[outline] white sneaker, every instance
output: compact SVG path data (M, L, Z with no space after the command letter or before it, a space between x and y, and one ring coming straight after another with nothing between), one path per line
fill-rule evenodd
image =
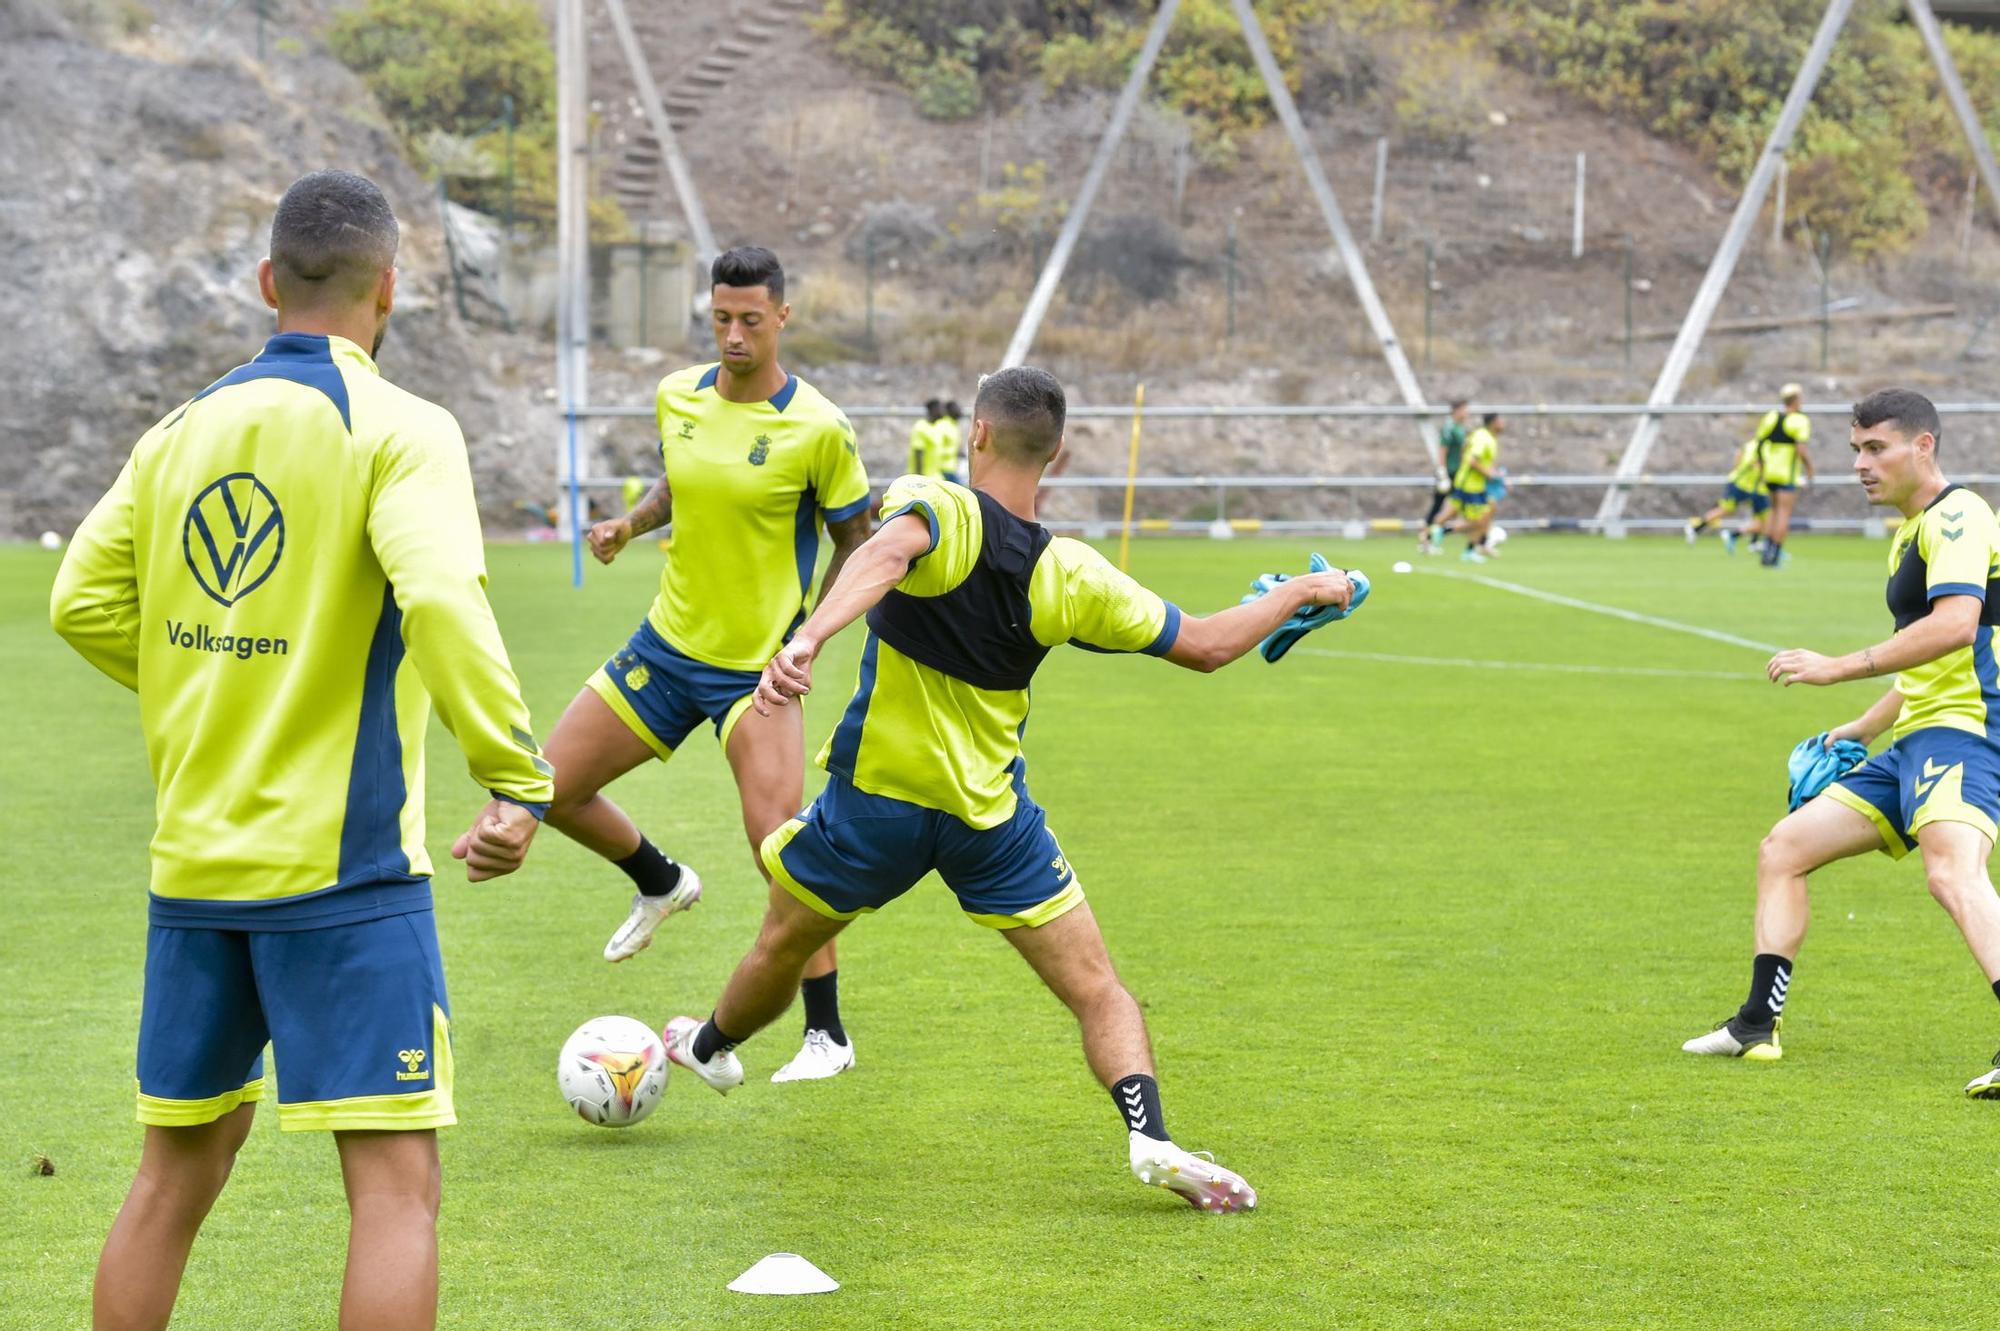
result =
M1163 1142L1135 1131L1129 1134L1130 1169L1142 1184L1167 1188L1177 1193L1197 1209L1217 1213L1254 1209L1257 1199L1254 1189L1240 1176L1216 1164L1208 1153L1192 1154L1169 1142Z
M725 1094L744 1083L745 1074L739 1059L732 1050L720 1050L706 1063L696 1062L692 1050L693 1038L703 1024L699 1019L684 1015L671 1018L661 1032L670 1062L691 1071L719 1093Z
M1985 1073L1971 1081L1965 1088L1965 1094L1972 1098L1992 1099L2000 1098L2000 1055L1996 1055L1995 1066Z
M649 946L656 930L668 916L691 907L701 900L702 886L699 877L691 867L682 864L680 878L675 888L666 894L651 896L635 892L627 919L606 944L603 953L605 961L616 963L632 957Z
M1751 1061L1779 1061L1782 1057L1782 1048L1779 1040L1782 1018L1775 1019L1769 1031L1743 1027L1733 1017L1706 1034L1683 1042L1682 1051L1694 1054L1744 1058Z
M806 1032L801 1050L793 1059L771 1076L773 1083L830 1078L855 1065L855 1055L852 1043L836 1043L825 1029L811 1029Z

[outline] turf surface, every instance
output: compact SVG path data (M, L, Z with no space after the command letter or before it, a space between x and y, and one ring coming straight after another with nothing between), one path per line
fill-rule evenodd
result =
M1038 678L1029 771L1154 1030L1169 1127L1253 1179L1263 1202L1252 1216L1210 1218L1129 1179L1118 1116L1084 1069L1067 1015L933 879L843 939L842 990L860 1066L830 1083L773 1088L763 1079L796 1048L795 1015L744 1048L753 1081L725 1101L681 1074L653 1119L626 1133L589 1128L567 1112L553 1087L554 1050L584 1017L704 1012L753 933L761 906L725 765L706 736L615 790L658 842L704 870L708 898L633 964L607 968L596 954L625 907L619 875L549 832L521 876L477 887L444 870L437 904L456 1021L461 1126L444 1135L443 1326L463 1328L680 1326L839 1327L1934 1327L1975 1321L2000 1253L1987 1203L2000 1108L1960 1096L1994 1047L2000 1012L1915 866L1868 856L1815 879L1817 919L1793 988L1782 1065L1692 1060L1677 1045L1730 1012L1747 984L1753 847L1782 806L1784 756L1796 739L1861 712L1871 687L1779 691L1761 682L1759 650L1480 585L1452 558L1394 577L1405 542L1318 545L1375 576L1370 605L1272 667L1252 659L1207 678L1151 661L1056 653ZM10 865L0 895L1 1328L86 1326L91 1264L138 1156L131 1104L151 796L132 703L49 634L42 611L55 556L0 548L0 663L17 708L0 775ZM1484 576L1762 642L1846 650L1885 634L1880 543L1806 537L1782 573L1678 541L1521 537ZM331 1326L345 1223L331 1147L322 1136L278 1133L267 1113L193 1255L177 1326ZM643 550L571 591L564 551L494 547L493 597L541 730L638 618L658 566ZM1302 566L1310 541L1160 541L1135 545L1134 572L1193 611L1231 603L1258 570ZM771 1251L803 1252L844 1284L828 1298L762 1301L724 1293L725 1282ZM480 800L440 729L430 745L431 846L438 855ZM852 637L830 650L807 724L814 747L834 723L855 659Z

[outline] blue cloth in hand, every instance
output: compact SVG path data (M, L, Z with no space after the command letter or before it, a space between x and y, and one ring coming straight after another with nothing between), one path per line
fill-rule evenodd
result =
M1827 731L1800 742L1792 751L1788 761L1789 786L1787 794L1789 809L1794 811L1824 791L1829 785L1864 761L1868 755L1867 746L1848 738L1836 741L1830 746L1826 745Z
M1306 633L1347 617L1360 607L1371 589L1366 575L1356 570L1347 570L1346 574L1353 586L1353 593L1348 606L1308 606L1295 613L1260 644L1260 652L1269 663L1277 663ZM1243 599L1246 603L1268 593L1280 583L1289 580L1290 574L1263 574L1252 583L1252 592ZM1309 571L1315 573L1333 571L1333 565L1317 552L1310 556Z

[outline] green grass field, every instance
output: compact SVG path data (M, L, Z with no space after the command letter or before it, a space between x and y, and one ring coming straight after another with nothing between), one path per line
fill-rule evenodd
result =
M436 897L456 1020L461 1125L444 1135L443 1324L450 1327L1942 1327L1980 1319L2000 1255L1988 1178L2000 1109L1959 1094L2000 1041L2000 1011L1916 867L1872 856L1821 874L1778 1066L1690 1059L1677 1046L1732 1011L1747 985L1754 844L1783 808L1783 759L1795 740L1861 712L1872 687L1780 691L1762 682L1760 650L1481 586L1452 558L1398 578L1399 541L1318 546L1376 576L1374 600L1273 668L1254 658L1207 678L1150 660L1057 653L1040 674L1028 740L1029 772L1154 1031L1168 1126L1253 1179L1263 1200L1250 1216L1207 1217L1130 1179L1118 1115L1084 1068L1069 1019L1003 942L963 920L934 879L843 939L843 999L860 1066L833 1082L774 1088L764 1078L797 1047L795 1016L744 1047L752 1082L725 1101L681 1073L654 1118L625 1133L584 1126L556 1095L554 1051L589 1015L705 1013L762 910L725 765L706 739L615 790L658 842L703 869L709 895L633 964L608 968L597 953L624 911L624 879L549 831L520 876L476 887L443 868ZM131 1108L151 794L132 699L67 652L43 618L55 555L0 548L0 659L17 717L0 768L9 867L0 893L1 1327L84 1327L92 1263L139 1154ZM1762 642L1845 650L1886 634L1880 543L1807 537L1780 574L1675 541L1522 537L1487 576ZM176 1324L196 1329L331 1326L345 1222L331 1144L265 1117L193 1255ZM634 624L658 570L646 549L572 592L564 550L494 547L492 594L541 731ZM1192 611L1232 603L1258 570L1302 566L1311 541L1160 541L1137 544L1133 572ZM844 1284L830 1297L774 1301L726 1294L725 1282L770 1251L803 1252ZM438 857L481 800L441 729L430 744L431 846ZM858 639L830 651L807 722L815 749L844 703Z

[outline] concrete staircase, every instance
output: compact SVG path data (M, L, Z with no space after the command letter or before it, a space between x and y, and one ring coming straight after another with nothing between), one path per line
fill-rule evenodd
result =
M763 0L742 6L736 21L710 43L697 59L678 69L679 57L686 49L687 23L674 12L676 7L645 0L628 0L634 29L661 92L663 106L675 134L680 137L696 127L708 101L727 86L776 36L802 21L814 7L813 0ZM632 121L615 150L605 182L630 216L659 215L665 171L663 155L643 112L629 110ZM630 88L629 75L620 79L620 86Z

